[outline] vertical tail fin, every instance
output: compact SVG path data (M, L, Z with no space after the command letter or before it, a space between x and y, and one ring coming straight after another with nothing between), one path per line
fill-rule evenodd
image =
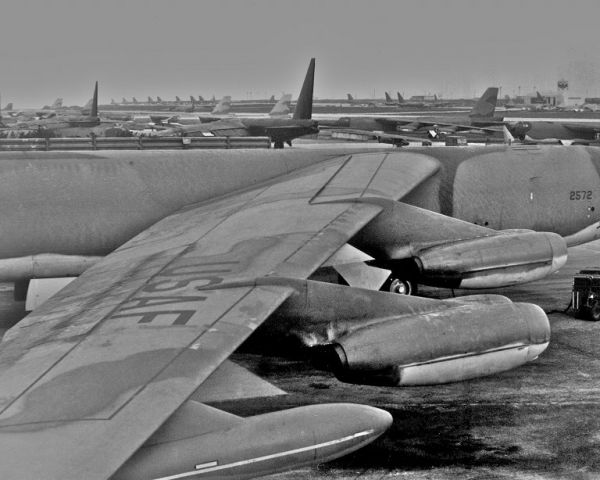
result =
M404 102L404 99L400 93L401 92L397 92L398 103L401 104Z
M269 100L269 102L276 102L275 95L272 95Z
M347 93L347 99L352 102L353 100L354 102L354 100L353 96L349 93Z
M201 102L205 102L204 98L200 95L198 97L198 101Z
M157 96L157 101L158 103L162 103L163 102L161 98L162 97Z
M116 103L114 99L115 98L111 98L111 105L115 105Z
M132 97L132 103L137 104L138 102L136 98L137 97Z
M11 102L12 103L8 103L4 109L5 110L13 110L13 103Z
M499 89L496 87L488 87L472 109L469 115L471 117L493 117L497 101L498 91Z
M122 99L122 104L127 104L129 103L125 98L124 96Z
M274 106L269 113L270 116L275 116L286 115L290 113L291 94L284 94Z
M293 119L312 119L312 113L313 95L314 83L315 58L311 58L309 65L301 90L295 109Z
M97 117L98 115L98 81L96 81L95 84L94 91L92 99L91 110L90 116L93 117Z
M392 99L388 92L384 92L385 94L385 96L386 102L391 103L392 103Z
M176 96L175 97L177 103L181 103L181 101L180 97Z
M147 98L148 103L154 103L153 99L149 96Z

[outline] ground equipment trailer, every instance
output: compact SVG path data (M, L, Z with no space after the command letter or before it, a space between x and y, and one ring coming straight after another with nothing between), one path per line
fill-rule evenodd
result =
M574 275L572 295L572 307L576 317L596 321L600 321L600 268L594 269L585 269Z

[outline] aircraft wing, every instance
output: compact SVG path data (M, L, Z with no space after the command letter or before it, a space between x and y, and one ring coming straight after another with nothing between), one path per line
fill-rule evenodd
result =
M286 278L306 278L383 208L369 197L400 198L440 168L435 160L395 158L393 154L377 153L339 157L261 188L187 208L160 221L102 260L6 333L0 349L0 465L3 480L66 479L107 480L208 377L293 291Z

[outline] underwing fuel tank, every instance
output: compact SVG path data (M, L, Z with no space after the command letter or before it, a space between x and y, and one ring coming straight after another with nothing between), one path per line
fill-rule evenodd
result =
M557 234L546 232L517 232L457 241L424 249L416 253L412 260L417 278L420 283L439 287L472 289L501 287L538 280L559 269L567 262L567 248L565 240Z
M354 451L371 442L391 426L392 418L389 413L373 407L356 404L327 404L307 406L245 418L240 418L195 402L188 402L179 417L172 421L177 425L164 425L110 480L119 480L230 479L247 479L328 461ZM198 435L190 434L195 425L209 431Z
M548 319L541 308L532 304L514 303L502 296L493 302L481 303L477 299L471 303L468 297L463 297L451 308L414 315L399 319L394 318L358 329L328 344L316 347L317 363L334 372L339 379L350 383L401 386L441 384L484 376L512 369L536 358L545 350L549 342L550 330Z

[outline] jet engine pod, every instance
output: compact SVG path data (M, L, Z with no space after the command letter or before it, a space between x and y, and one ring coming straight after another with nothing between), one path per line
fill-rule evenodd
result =
M413 259L419 282L428 285L449 288L494 288L538 280L562 267L567 260L567 248L565 240L557 234L545 232L526 232L518 231L497 235L456 241L424 249L418 252Z
M397 318L374 324L353 331L330 344L314 347L317 365L333 371L340 380L351 383L396 386L425 385L440 384L474 378L512 369L534 359L545 350L549 342L550 330L548 319L541 308L532 304L516 303L495 300L483 302L465 301L432 312L401 318Z
M527 133L532 127L531 122L519 121L510 126L509 130L512 135L520 140L524 140Z

